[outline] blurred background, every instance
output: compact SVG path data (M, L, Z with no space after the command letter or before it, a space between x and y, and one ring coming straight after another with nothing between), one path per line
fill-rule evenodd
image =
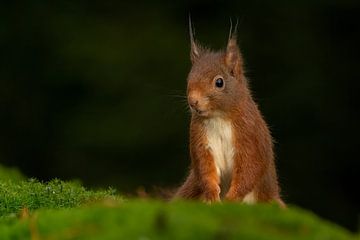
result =
M359 229L359 111L358 96L360 76L359 46L360 40L360 5L352 1L273 1L261 4L257 1L227 1L169 2L151 1L129 4L119 1L63 1L56 2L29 1L25 3L0 3L0 164L17 167L28 176L46 180L54 178L81 180L87 187L113 186L123 193L134 193L139 186L149 189L153 186L175 187L185 178L189 162L188 151L188 133L189 115L184 99L187 74L191 66L189 59L188 13L191 12L197 39L206 46L216 49L226 46L230 17L239 18L239 41L246 63L247 74L256 100L272 131L276 144L277 165L284 198L288 202L311 210L323 217L336 222L354 231Z

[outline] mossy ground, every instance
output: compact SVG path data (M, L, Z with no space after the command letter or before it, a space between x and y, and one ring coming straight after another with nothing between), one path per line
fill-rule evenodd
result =
M311 213L294 207L284 210L275 205L257 205L251 206L242 204L228 203L209 205L197 202L174 202L166 203L161 201L134 199L123 199L111 189L104 191L93 191L87 190L79 184L54 180L48 183L41 183L35 180L20 181L6 180L0 180L0 240L12 239L122 239L255 239L259 240L266 239L357 239L357 236L352 235L343 228L319 218Z
M1 165L0 166L0 181L9 180L13 181L14 182L25 180L26 178L19 170L15 168L5 167Z

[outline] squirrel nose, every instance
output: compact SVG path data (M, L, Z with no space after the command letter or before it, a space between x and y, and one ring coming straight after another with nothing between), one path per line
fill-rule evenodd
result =
M200 101L202 97L202 96L199 91L193 90L188 92L188 102L191 108L196 108L194 109L198 108L201 102Z
M198 104L198 100L194 98L189 98L189 104L192 108L196 108Z

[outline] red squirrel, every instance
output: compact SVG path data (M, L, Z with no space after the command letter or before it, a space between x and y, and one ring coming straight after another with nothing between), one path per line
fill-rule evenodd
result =
M202 47L195 42L192 30L191 21L189 21L191 48L190 56L192 67L187 79L187 99L191 112L190 135L190 151L191 161L190 172L186 180L176 193L174 198L198 199L208 202L216 202L224 199L230 201L240 201L250 203L276 201L280 206L286 207L281 199L274 160L273 145L271 134L258 108L251 95L247 80L244 74L243 59L237 44L236 27L233 32L231 28L226 50L215 52Z

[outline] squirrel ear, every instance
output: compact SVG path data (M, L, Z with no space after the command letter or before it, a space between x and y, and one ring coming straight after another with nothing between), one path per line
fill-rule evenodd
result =
M237 22L233 32L232 31L232 22L231 24L229 38L226 51L225 58L225 62L228 67L230 70L230 72L233 76L241 74L242 70L242 57L239 48L237 44L237 39L236 35L237 27Z
M192 63L193 63L199 58L200 54L200 49L196 44L195 39L194 41L194 36L192 26L191 17L189 13L189 30L191 46L190 57Z

